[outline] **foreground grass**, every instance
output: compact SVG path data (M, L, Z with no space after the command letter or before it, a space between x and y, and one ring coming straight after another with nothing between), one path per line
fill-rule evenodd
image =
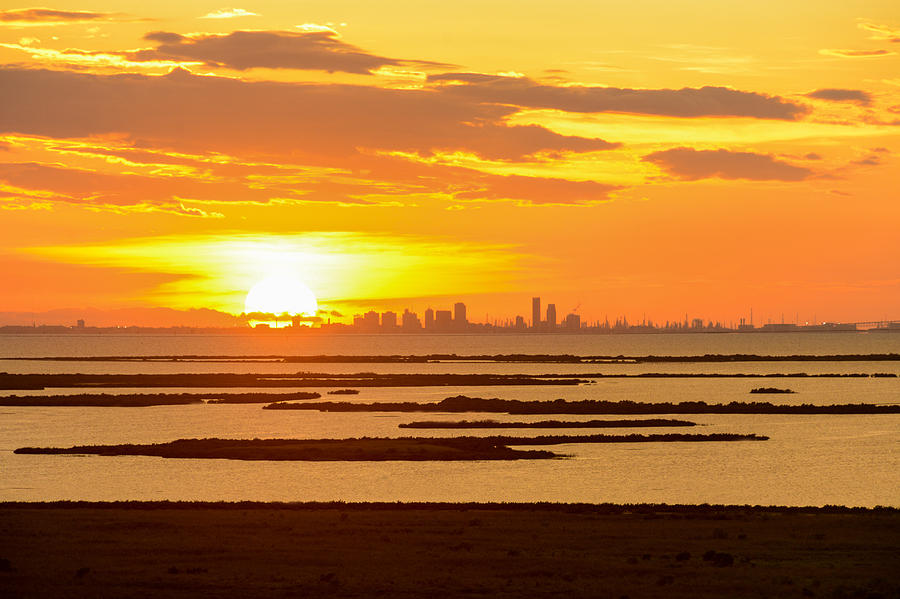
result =
M900 595L900 514L895 510L825 510L658 506L385 504L82 504L78 505L0 504L0 597L32 597L499 597L636 598L771 597L888 598Z

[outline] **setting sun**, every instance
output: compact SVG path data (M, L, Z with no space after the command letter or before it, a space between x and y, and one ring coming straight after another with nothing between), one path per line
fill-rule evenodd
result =
M280 315L286 313L291 315L314 316L318 309L318 302L312 291L301 281L293 277L285 275L271 276L256 283L247 294L245 302L245 311L249 313L256 312Z

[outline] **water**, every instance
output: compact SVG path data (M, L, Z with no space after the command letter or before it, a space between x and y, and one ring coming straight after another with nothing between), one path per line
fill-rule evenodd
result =
M0 357L27 356L224 355L318 355L322 354L371 355L449 353L464 354L496 354L507 353L598 355L688 355L745 353L763 355L900 353L900 333L761 333L580 335L505 334L483 335L403 335L328 335L311 332L296 333L284 330L242 334L214 335L183 334L179 335L134 335L130 334L80 335L0 335Z
M554 446L550 449L572 456L562 460L503 462L254 462L125 457L13 455L15 447L162 442L185 437L270 438L338 438L372 436L538 435L544 430L471 431L398 429L398 423L421 419L584 420L603 416L508 416L500 414L453 414L330 413L262 410L260 405L190 405L141 408L0 408L0 500L136 500L558 501L900 506L900 415L681 415L702 425L688 429L641 429L636 432L757 433L772 437L766 442L703 443L581 444ZM247 336L169 337L107 336L0 336L0 357L63 355L212 354L216 355L432 353L486 354L495 353L662 354L745 353L771 354L900 353L900 334L726 334L716 335L538 336ZM436 401L453 394L524 399L630 399L636 401L770 401L778 403L900 403L900 378L864 378L644 379L606 379L576 387L482 387L364 388L359 396L323 397L343 401ZM753 372L899 372L895 362L602 365L516 364L224 364L6 361L0 367L8 372L290 372L309 370L325 372ZM748 395L755 386L791 387L794 395ZM633 431L571 429L553 434L624 433ZM50 388L49 394L72 391ZM134 393L135 389L104 391Z

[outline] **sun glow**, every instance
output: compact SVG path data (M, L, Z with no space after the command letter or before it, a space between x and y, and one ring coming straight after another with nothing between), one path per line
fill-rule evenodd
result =
M312 291L302 282L297 278L287 275L274 275L257 282L249 291L245 300L245 312L250 313L263 313L279 315L286 314L293 316L315 316L318 309L318 302Z

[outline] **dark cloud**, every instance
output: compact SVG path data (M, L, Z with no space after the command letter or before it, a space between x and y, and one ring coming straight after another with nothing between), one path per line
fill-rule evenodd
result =
M499 160L521 160L540 151L583 152L608 149L618 146L605 140L560 135L539 126L508 126L504 118L516 112L516 108L484 104L429 90L403 90L351 85L248 82L221 77L195 76L179 68L166 76L122 75L105 76L68 72L0 67L0 88L17 90L4 98L4 108L0 113L0 132L14 132L60 138L84 138L115 133L146 147L204 152L217 151L238 155L276 155L287 161L300 157L315 161L358 155L360 148L402 151L426 154L436 151L464 151Z
M130 60L139 61L173 60L201 62L206 65L241 70L256 68L318 70L368 74L385 66L446 67L450 66L426 61L401 60L383 57L368 53L341 40L336 32L328 30L299 32L281 31L235 31L226 35L212 34L198 34L186 36L164 31L151 32L145 36L146 40L159 43L156 48L125 54Z
M872 99L870 94L862 90L824 88L806 94L806 97L823 100L838 102L850 102L866 106L871 105Z
M113 14L89 11L67 11L44 8L28 8L21 9L0 10L0 23L21 23L38 24L43 23L78 22L104 20L112 18Z
M469 73L448 73L428 76L428 81L444 93L482 102L533 108L541 108L583 113L612 112L687 117L729 116L768 119L794 120L806 112L806 108L782 98L720 87L669 89L635 89L604 87L542 85L530 79Z
M805 159L810 160L821 160L822 158L821 154L815 153L809 153L804 156Z
M881 160L879 156L875 155L870 155L870 156L857 160L851 162L851 164L863 166L877 166L881 164Z
M692 180L708 178L761 180L800 181L808 178L814 173L809 169L789 164L778 160L772 156L747 152L734 152L723 149L713 150L696 150L685 146L653 153L645 156L641 160L655 164L671 174L683 179Z

